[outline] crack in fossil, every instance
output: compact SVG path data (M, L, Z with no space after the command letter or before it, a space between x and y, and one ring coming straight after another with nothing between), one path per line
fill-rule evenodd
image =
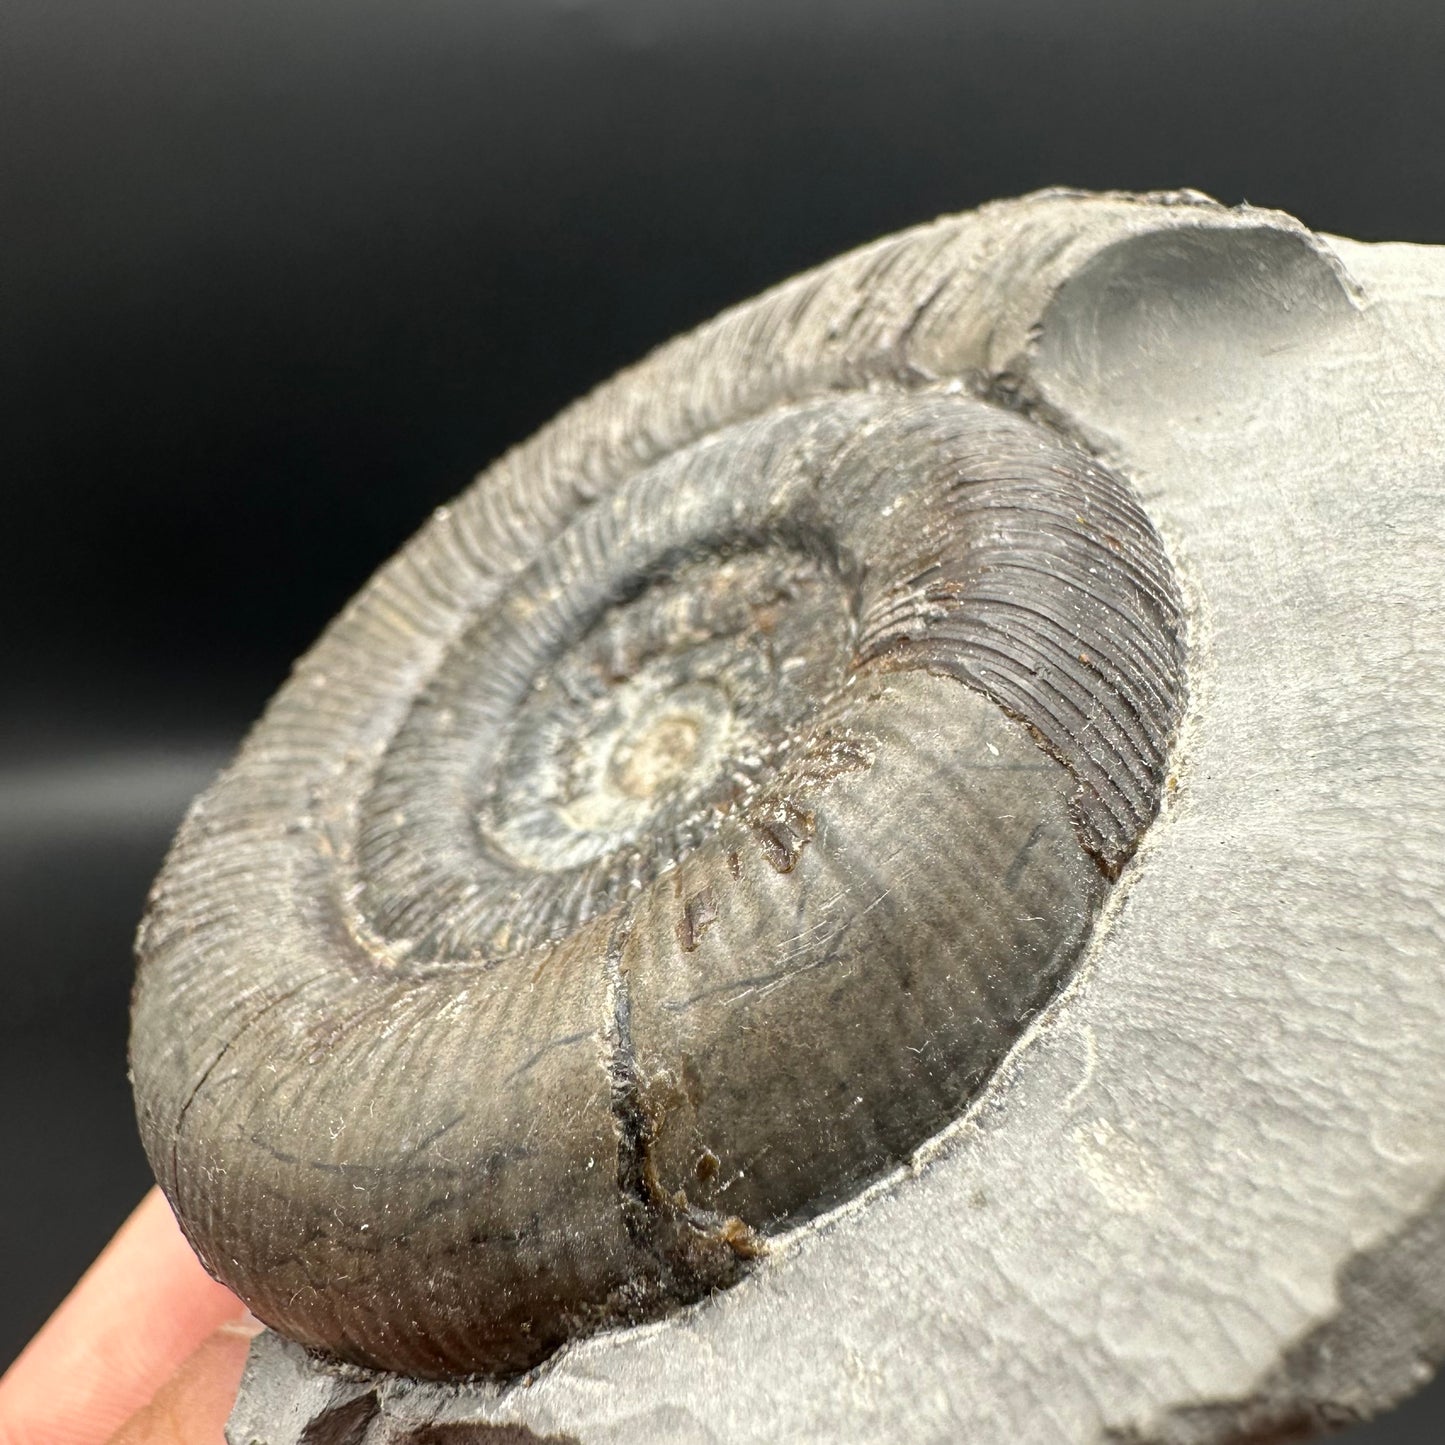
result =
M651 1152L664 1114L650 1106L632 1037L632 999L624 958L634 920L626 913L613 926L604 961L611 1009L607 1066L611 1110L618 1138L617 1179L625 1225L631 1239L649 1258L657 1274L632 1299L629 1312L638 1320L652 1316L661 1305L689 1303L735 1281L750 1262L767 1252L765 1242L744 1220L691 1206L682 1192L670 1196L659 1180Z

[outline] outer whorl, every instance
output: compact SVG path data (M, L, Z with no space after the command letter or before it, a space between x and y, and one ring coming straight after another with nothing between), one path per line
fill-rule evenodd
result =
M776 1231L849 1196L958 1115L1075 961L1103 896L1155 811L1183 696L1179 598L1159 541L1125 483L1053 432L896 361L799 364L796 343L837 266L726 317L613 383L496 466L382 570L299 665L226 773L190 812L155 889L141 935L132 1054L142 1134L156 1174L206 1265L281 1333L343 1359L424 1375L518 1372L585 1330L643 1319L733 1281ZM851 260L850 286L887 291L887 246Z

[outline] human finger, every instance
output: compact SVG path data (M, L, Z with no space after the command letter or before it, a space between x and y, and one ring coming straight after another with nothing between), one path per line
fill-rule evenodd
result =
M180 1231L163 1196L153 1188L0 1381L0 1445L100 1445L127 1421L221 1324L244 1316L244 1305L205 1273Z

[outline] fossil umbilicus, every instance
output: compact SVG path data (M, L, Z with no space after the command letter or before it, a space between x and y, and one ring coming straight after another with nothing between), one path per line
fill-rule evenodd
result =
M488 471L377 575L310 652L180 833L142 924L132 1055L142 1135L157 1175L199 1256L279 1334L258 1346L232 1440L409 1440L432 1428L566 1430L569 1439L794 1439L977 1438L1223 1440L1244 1421L1325 1423L1398 1395L1392 1372L1437 1352L1391 1316L1389 1347L1330 1345L1364 1381L1345 1399L1285 1360L1324 1286L1445 1167L1381 1080L1376 1111L1341 1116L1311 1030L1366 1072L1389 1053L1353 967L1325 967L1342 946L1441 961L1425 813L1366 887L1334 833L1394 815L1366 788L1352 808L1336 756L1352 718L1381 747L1359 638L1420 620L1364 579L1375 532L1319 533L1326 498L1355 497L1357 416L1310 413L1316 378L1380 321L1332 248L1276 213L1227 212L1198 197L1088 197L1058 192L882 240L727 314L613 380ZM1295 1152L1316 1159L1351 1128L1401 1162L1395 1209L1328 1209L1307 1268L1289 1256ZM1324 613L1357 631L1298 688ZM1386 929L1402 891L1425 908L1408 941ZM1415 494L1399 480L1377 503L1408 528ZM1413 1005L1439 1020L1445 992L1422 973ZM1438 539L1417 574L1439 599ZM1343 438L1334 453L1300 436L1327 423ZM1195 699L1184 728L1186 611Z

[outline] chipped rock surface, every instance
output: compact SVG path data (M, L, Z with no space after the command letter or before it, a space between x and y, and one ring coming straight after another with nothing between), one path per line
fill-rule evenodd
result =
M819 294L774 349L775 372L831 346L843 376L888 367L931 386L958 382L1030 410L1085 444L1133 483L1169 546L1190 607L1190 706L1167 805L1119 883L1078 976L1039 1018L966 1116L923 1149L911 1167L788 1237L739 1285L656 1324L582 1340L514 1385L443 1386L326 1368L270 1333L259 1338L229 1433L231 1445L583 1442L971 1441L1197 1445L1337 1426L1387 1407L1426 1380L1445 1351L1445 526L1445 250L1318 238L1276 212L1223 210L1199 196L1105 197L1052 193L946 220L868 248L720 319L746 348L770 333L747 322L811 284ZM683 337L583 405L621 410L629 390L680 384L692 339Z

